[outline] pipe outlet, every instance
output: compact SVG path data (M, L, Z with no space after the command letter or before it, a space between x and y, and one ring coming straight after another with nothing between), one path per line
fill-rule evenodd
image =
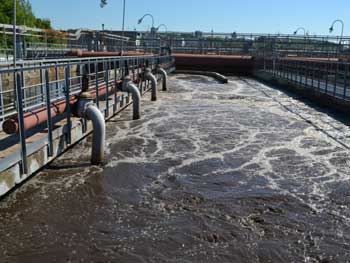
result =
M141 96L140 92L138 88L132 81L130 77L125 77L123 81L122 87L122 91L125 92L127 92L132 94L133 106L133 119L136 120L141 118Z
M147 68L144 75L145 79L150 81L151 83L151 99L152 101L156 101L157 99L157 81L156 77L152 74L152 72L150 68Z
M166 71L163 68L159 67L157 69L157 73L159 73L161 75L162 79L162 91L167 91L167 80L168 76Z
M90 94L84 94L84 93L80 95L79 101L77 107L77 114L79 117L83 117L88 119L92 121L93 129L93 137L91 157L91 165L97 165L102 163L104 159L105 148L106 127L104 117L100 110L94 104Z

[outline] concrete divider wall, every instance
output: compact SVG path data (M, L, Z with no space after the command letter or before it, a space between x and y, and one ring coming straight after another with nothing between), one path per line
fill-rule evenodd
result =
M239 75L249 75L253 73L254 67L254 59L249 56L232 56L210 55L204 55L182 54L174 54L176 66L177 70L187 70L208 71L217 72L223 74L230 75L234 74Z

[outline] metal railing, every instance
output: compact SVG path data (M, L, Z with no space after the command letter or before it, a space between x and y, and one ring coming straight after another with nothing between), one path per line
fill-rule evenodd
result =
M69 50L78 48L83 50L94 51L136 51L152 53L158 53L159 47L165 46L170 47L177 53L209 54L251 56L257 57L266 56L277 56L281 57L292 56L334 58L344 57L350 57L350 37L345 36L307 35L282 34L232 33L210 32L142 32L128 31L124 32L128 37L124 38L120 36L121 32L90 30L84 30L80 29L75 31L63 32L50 30L32 29L25 27L18 27L18 34L23 52L18 52L18 54L23 54L23 59L35 59L64 56ZM4 40L3 48L8 49L11 45L11 25L0 25L3 29L0 39Z
M27 151L26 136L27 132L24 125L25 114L33 112L37 109L41 109L46 112L47 119L46 126L48 130L49 146L49 157L53 154L50 150L52 147L53 117L51 114L52 107L56 107L55 102L61 102L66 104L64 111L61 115L67 122L67 144L71 144L71 110L69 106L74 95L80 94L81 90L95 92L95 103L101 109L105 109L105 117L108 117L110 103L112 98L114 106L118 104L117 91L117 82L127 75L131 75L135 79L140 76L141 72L144 67L149 67L154 69L157 65L174 63L172 56L143 56L141 57L116 57L85 59L74 59L55 61L28 62L23 64L16 68L4 68L0 69L0 120L5 120L11 117L17 117L18 123L18 136L21 152L21 173L26 174L28 170L27 161ZM145 91L145 87L142 81L138 84L141 91ZM101 88L105 90L104 94L101 93ZM103 107L101 108L101 101L103 101ZM114 107L114 113L118 109Z
M69 85L69 95L76 95L81 91L82 79L82 72L86 69L88 74L95 74L90 81L89 85L102 85L107 75L113 78L115 74L120 80L127 69L131 71L140 66L146 64L153 66L170 59L170 56L144 56L140 57L114 57L69 59L34 61L27 61L20 63L16 69L10 68L0 68L0 122L5 120L12 116L17 114L15 101L16 88L15 75L20 81L23 108L23 112L32 111L45 105L45 85L49 84L50 98L51 103L64 99L67 92L67 82ZM48 74L49 80L45 79Z
M327 61L308 60L281 58L264 58L259 61L257 66L259 70L269 74L276 78L285 80L293 84L306 89L306 90L311 89L346 101L350 101L350 71L349 73L350 63L346 62L341 62L326 60Z

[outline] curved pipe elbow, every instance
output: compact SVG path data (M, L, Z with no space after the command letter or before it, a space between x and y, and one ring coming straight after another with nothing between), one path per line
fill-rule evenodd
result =
M158 68L157 71L162 77L162 91L167 91L167 82L168 76L166 71L162 68Z
M91 163L93 165L97 165L102 163L104 159L105 148L104 150L105 145L106 127L104 117L103 115L97 107L93 105L91 105L87 107L85 111L85 115L88 119L92 121L93 127L93 140L92 144Z
M150 70L146 70L145 77L145 79L150 81L151 83L151 99L152 101L156 101L157 99L157 81L156 77L152 74Z
M133 83L132 83L131 79L125 79L123 83L122 90L125 92L131 93L132 94L133 106L133 119L136 120L141 118L141 95L139 90L137 86Z

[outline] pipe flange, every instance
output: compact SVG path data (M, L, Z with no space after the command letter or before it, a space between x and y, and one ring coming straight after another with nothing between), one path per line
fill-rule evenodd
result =
M125 91L127 87L127 86L131 81L132 83L132 78L129 76L125 76L123 79L122 87L122 91Z
M94 99L90 92L84 92L79 95L79 99L77 109L77 116L80 117L85 117L86 115L86 110L91 106L95 105L94 103Z

